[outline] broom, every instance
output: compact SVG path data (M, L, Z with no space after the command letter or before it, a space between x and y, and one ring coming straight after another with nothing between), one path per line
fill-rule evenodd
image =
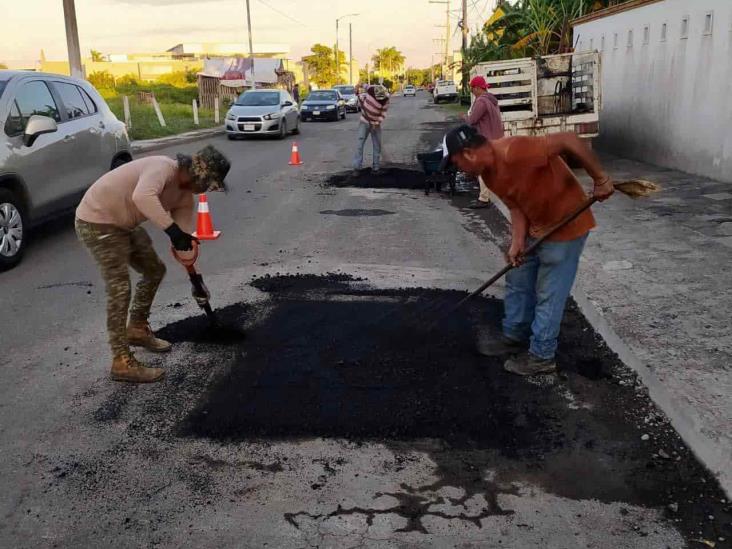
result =
M634 179L625 181L613 183L614 189L631 198L635 199L647 197L661 190L659 185L651 181L640 179ZM576 218L599 200L592 196L588 201L573 212L543 235L527 248L522 255L530 255L547 239ZM467 302L482 293L513 268L513 264L509 263L478 288L453 306L443 315L428 326L433 328L438 322L451 315ZM426 307L418 312L422 317L429 309L436 310L429 302Z

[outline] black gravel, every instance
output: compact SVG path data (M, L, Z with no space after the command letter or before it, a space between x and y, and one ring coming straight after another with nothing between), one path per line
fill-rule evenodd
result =
M188 368L186 374L169 380L170 389L144 407L145 421L131 420L137 429L159 416L170 431L145 435L160 438L207 439L216 445L334 437L357 444L374 440L392 447L396 456L418 450L429 453L438 481L431 486L405 486L393 496L400 502L392 510L340 507L323 516L305 509L288 513L284 518L297 528L302 520L357 514L372 518L388 512L408 518L407 530L426 532L422 518L439 515L429 494L445 486L462 488L466 498L482 493L489 505L478 515L466 515L460 520L477 521L487 516L512 513L498 504L498 495L516 493L513 481L531 482L554 494L571 499L592 499L660 509L686 539L732 540L732 512L715 480L698 462L650 400L641 384L607 347L571 303L565 316L558 357L561 373L527 380L504 372L500 361L475 354L472 331L478 321L498 329L503 303L493 298L480 298L428 332L424 327L465 293L432 289L377 290L344 274L269 277L256 279L252 285L270 294L270 300L256 308L240 303L218 311L222 319L247 328L247 339L226 343L201 339L202 316L171 324L160 334L175 342L193 341L197 356L207 364ZM120 392L96 417L100 422L126 415L128 394ZM638 524L639 547L651 525ZM479 472L494 470L497 477L487 481ZM386 471L398 470L397 464L385 464ZM310 489L319 490L323 484L316 481ZM281 462L267 462L274 471Z
M377 175L372 173L371 169L364 169L357 175L353 175L350 171L337 174L330 176L327 180L327 185L335 187L356 187L380 189L424 189L426 176L422 171L413 169L398 167L389 167L381 170Z

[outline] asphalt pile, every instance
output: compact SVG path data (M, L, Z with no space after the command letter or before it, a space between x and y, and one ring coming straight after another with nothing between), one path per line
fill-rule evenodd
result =
M373 174L370 168L362 170L358 175L353 175L351 171L332 175L326 181L326 185L336 187L355 187L379 189L415 189L424 190L426 183L426 175L421 171L412 169L397 167L383 168L378 174Z
M492 298L478 298L428 331L429 321L440 317L422 313L425 305L438 301L448 307L466 293L434 289L378 289L339 273L326 275L268 276L251 282L271 298L263 305L236 304L217 311L222 321L248 327L246 339L223 342L204 338L205 317L189 318L168 326L160 334L174 342L192 342L196 367L188 364L168 380L172 388L145 407L143 426L160 413L172 437L234 444L247 442L339 438L357 443L377 441L402 453L412 448L429 452L441 484L461 488L466 494L481 493L491 503L483 515L505 514L497 495L510 492L512 479L536 483L555 494L568 498L620 502L662 509L688 539L732 538L732 510L712 476L699 464L649 398L635 376L615 357L572 304L565 314L558 356L560 374L526 379L504 372L501 359L484 358L475 352L473 331L477 323L498 331L503 302ZM404 513L430 515L422 488L405 494ZM109 421L129 413L129 394L97 420ZM486 468L496 471L501 481L495 484L475 473ZM382 511L339 508L335 514L374 513ZM297 512L287 519L297 525L310 515ZM420 516L409 527L421 531ZM169 436L156 430L155 437Z

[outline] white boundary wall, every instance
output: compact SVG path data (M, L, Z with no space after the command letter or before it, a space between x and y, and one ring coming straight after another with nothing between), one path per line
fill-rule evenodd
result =
M732 0L663 0L575 25L574 36L578 51L597 49L602 55L602 94L603 98L598 146L620 155L732 183Z

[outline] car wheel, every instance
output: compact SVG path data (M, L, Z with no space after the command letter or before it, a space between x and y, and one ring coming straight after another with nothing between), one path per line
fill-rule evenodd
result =
M346 112L348 112L344 109L341 115L341 119L346 119Z
M280 127L280 131L278 137L281 140L285 138L287 134L287 124L285 119L284 118L281 120Z
M6 189L0 189L0 270L6 270L15 266L20 262L25 249L26 241L26 221L22 203L13 193Z
M115 157L111 165L111 170L113 170L125 164L131 162L132 158L126 155Z
M300 133L300 129L299 127L300 121L299 117L296 122L296 125L292 132L293 135L299 135Z

